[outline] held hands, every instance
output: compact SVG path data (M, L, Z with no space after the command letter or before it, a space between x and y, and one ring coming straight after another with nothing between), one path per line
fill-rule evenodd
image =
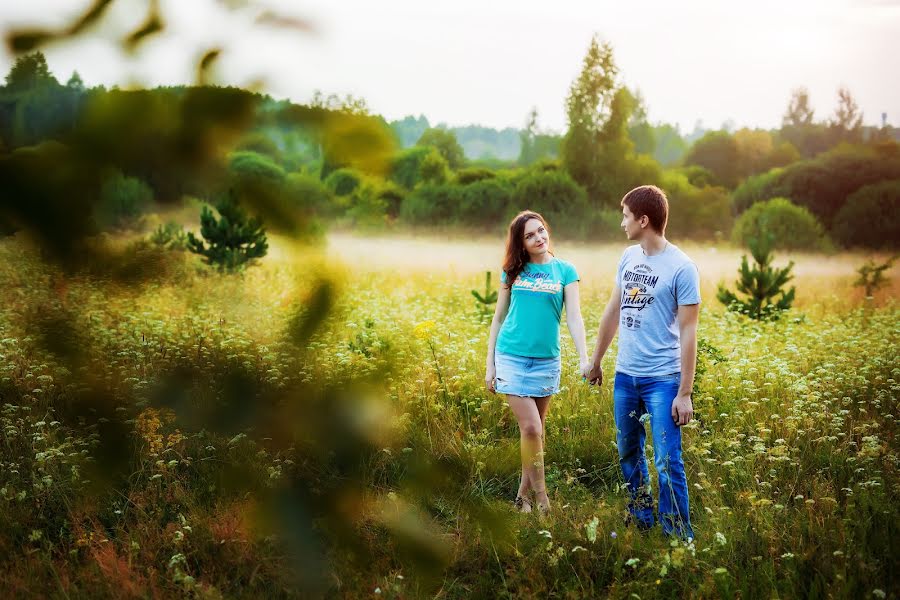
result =
M496 369L494 365L491 365L486 368L485 381L485 385L487 390L492 393L496 393L495 387Z
M690 394L678 394L672 404L671 414L675 423L679 426L685 425L691 421L693 414L693 408Z
M597 363L590 365L586 377L591 385L601 385L603 380L603 374L601 364L599 360Z
M579 373L583 378L587 379L590 373L591 368L592 364L590 360L586 357L585 357L580 360Z

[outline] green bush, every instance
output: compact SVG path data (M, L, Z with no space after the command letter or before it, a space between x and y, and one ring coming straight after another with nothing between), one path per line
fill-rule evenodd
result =
M285 179L286 175L283 169L269 157L254 151L245 150L233 152L229 156L229 170L232 177L241 182L248 185L270 185L279 186Z
M740 179L739 166L739 148L734 136L724 131L709 131L690 148L684 160L685 166L698 165L712 173L716 184L732 189L736 186Z
M127 176L117 171L109 175L103 182L100 193L100 200L95 213L97 224L102 228L134 228L140 225L144 213L151 205L154 197L153 192L149 186L139 179Z
M479 181L496 177L496 171L485 167L468 167L458 171L455 178L456 182L461 185L465 185Z
M696 187L715 185L715 177L708 169L699 165L690 165L677 170L684 174L690 184Z
M829 247L826 235L822 226L808 209L794 204L785 198L775 198L753 205L736 220L732 233L732 238L735 243L745 246L753 239L758 239L767 233L773 235L773 248L778 249L803 250L823 250Z
M360 185L362 181L362 174L355 170L350 168L341 168L331 172L325 180L326 187L336 196L348 196L354 192Z
M420 173L419 177L421 182L433 184L442 184L446 182L450 179L450 169L449 164L445 158L431 147L431 151L425 154L420 165Z
M591 211L586 192L566 171L558 170L529 169L515 179L515 189L513 202L507 215L509 217L521 210L529 209L539 212L546 218L553 229L567 237L583 237L588 235L588 222L585 218Z
M332 193L316 176L305 174L295 173L288 176L285 184L287 197L292 205L304 213L327 217L336 216L337 210Z
M732 194L732 205L735 213L742 213L756 203L775 197L782 197L788 195L781 181L784 169L776 168L768 172L748 177Z
M451 220L457 211L460 199L460 186L444 184L422 184L403 199L400 211L400 218L405 222L416 225L443 224Z
M739 213L747 209L754 202L776 197L789 197L795 204L807 207L827 229L831 229L835 217L850 195L864 186L888 180L900 179L900 153L896 144L887 144L882 147L868 146L841 146L814 159L797 163L776 172L772 172L753 182L752 189L738 189L735 194L735 208Z
M387 203L381 192L381 187L376 181L366 180L349 196L349 205L344 215L351 225L357 228L378 229L385 226L387 214Z
M590 211L582 221L582 227L576 235L580 238L592 241L605 241L622 242L626 239L621 227L622 215L621 211L617 211L612 209L603 208L595 211Z
M378 197L383 200L386 213L391 219L395 219L399 217L402 204L407 192L401 187L389 181L379 185L377 192Z
M390 180L407 189L413 189L421 180L421 169L422 163L427 155L438 152L435 148L427 146L416 146L402 151L397 154L392 162L389 176Z
M160 224L154 232L149 236L149 241L156 246L165 249L177 251L184 251L187 247L187 235L182 225L174 221L169 221L164 224Z
M468 225L480 226L491 228L502 222L512 202L514 193L513 185L508 181L502 178L490 178L476 181L467 185L458 187L459 203L456 216L459 221Z
M218 220L205 205L201 214L201 234L203 239L197 238L192 232L188 232L187 239L188 250L203 257L206 263L217 268L221 272L235 272L255 263L267 254L268 245L264 228L260 219L256 217L250 217L239 205L233 193L229 193L215 206L219 214Z
M733 219L730 200L725 189L717 186L694 187L684 172L676 171L666 171L663 176L663 188L669 200L669 216L666 234L674 238L711 239L725 235L731 230Z
M851 247L856 246L876 249L881 248L900 248L900 178L863 187L849 196L846 202L836 217L834 223L834 236L841 244Z

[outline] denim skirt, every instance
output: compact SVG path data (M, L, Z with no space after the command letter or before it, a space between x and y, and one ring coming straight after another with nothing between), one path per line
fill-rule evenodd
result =
M524 397L546 397L558 392L559 388L561 369L561 362L560 357L548 358L536 358L519 356L495 351L495 367L496 371L495 390L500 393Z

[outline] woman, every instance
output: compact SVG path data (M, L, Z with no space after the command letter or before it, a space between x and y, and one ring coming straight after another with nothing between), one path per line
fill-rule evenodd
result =
M500 288L489 337L486 365L485 385L490 392L505 394L519 425L522 463L522 474L515 505L523 512L532 512L530 492L534 492L538 509L546 514L550 508L544 476L543 445L544 422L551 396L558 391L561 370L560 359L559 328L563 306L566 306L567 324L579 356L581 375L586 376L590 368L585 341L585 332L579 304L578 274L572 264L557 258L551 252L548 226L542 216L532 211L522 211L512 221L509 227Z

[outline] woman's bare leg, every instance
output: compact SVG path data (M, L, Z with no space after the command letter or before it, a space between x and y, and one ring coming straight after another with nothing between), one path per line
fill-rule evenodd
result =
M543 449L542 437L543 433L543 427L540 414L535 400L529 397L523 397L507 395L508 402L518 421L520 432L520 444L523 472L523 480L520 486L520 493L526 483L535 491L538 504L545 509L549 507L549 500L546 493L546 486L544 474Z
M541 424L541 432L542 442L545 442L545 427L546 415L548 411L551 396L533 398L540 416ZM528 474L523 464L518 495L524 498L532 488Z

